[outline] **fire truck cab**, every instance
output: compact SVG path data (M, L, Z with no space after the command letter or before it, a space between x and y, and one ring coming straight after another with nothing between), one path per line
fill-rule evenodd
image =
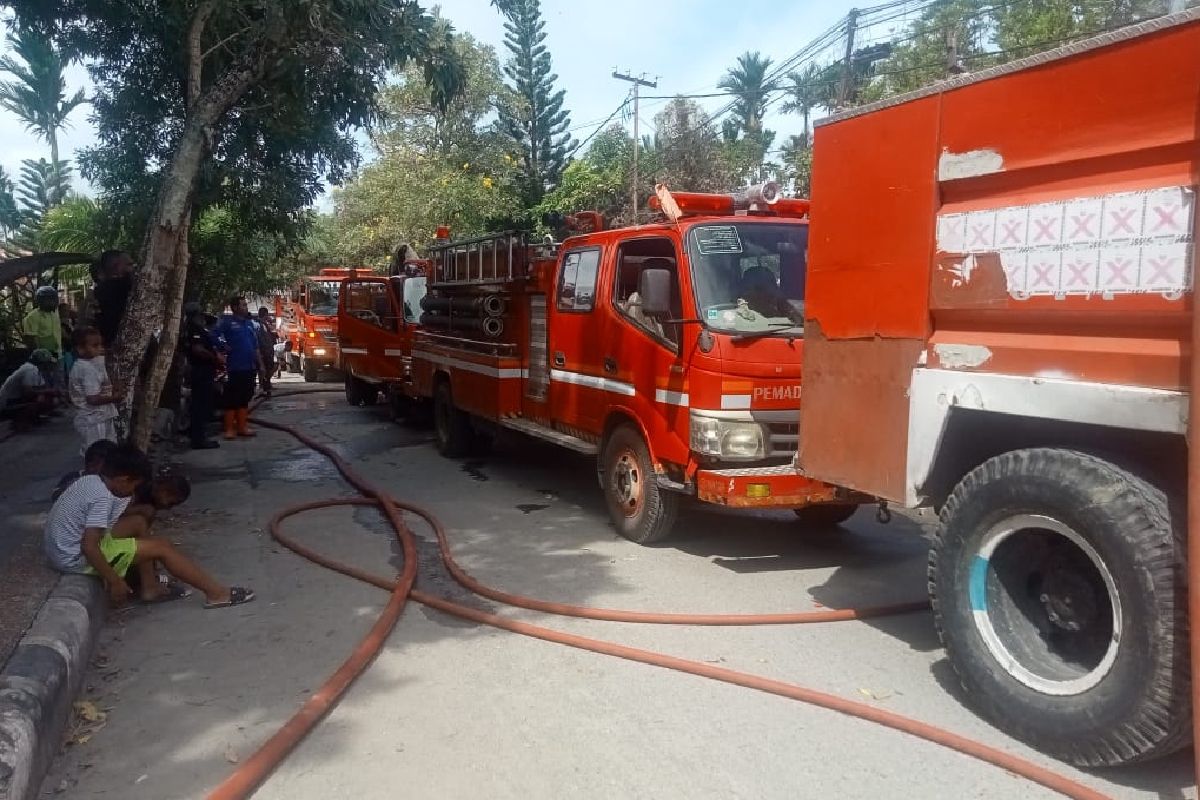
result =
M413 337L421 314L420 303L427 289L424 263L410 262L390 276L351 271L340 288L337 318L340 341L340 369L344 376L347 402L353 405L373 405L381 393L399 409L411 395L411 353Z
M342 280L350 274L351 270L338 268L322 268L318 275L305 277L292 289L276 297L275 315L279 325L279 335L286 341L291 342L292 348L286 359L289 371L302 373L306 381L316 382L322 369L337 367L339 361L337 320L338 300Z
M792 467L798 434L807 228L805 201L779 200L773 184L738 195L660 194L671 219L658 224L604 231L597 215L588 215L594 229L555 245L533 245L515 233L443 245L433 252L433 274L412 356L416 392L432 399L437 446L447 456L466 455L474 438L502 426L596 457L598 477L618 532L641 544L668 536L681 494L725 506L800 509L803 516L822 522L840 521L853 513L858 496L797 474Z

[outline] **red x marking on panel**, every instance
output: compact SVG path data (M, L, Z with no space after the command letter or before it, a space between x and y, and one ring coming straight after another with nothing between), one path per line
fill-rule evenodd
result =
M1022 223L1019 219L1002 223L1003 233L1001 244L1014 243L1019 244L1021 240L1019 235Z
M1178 259L1173 257L1161 256L1147 259L1147 263L1153 270L1148 280L1149 285L1175 284L1174 269Z
M1074 228L1072 234L1072 238L1079 236L1093 237L1095 235L1092 230L1092 222L1095 216L1095 213L1082 213L1071 217L1074 224Z
M1133 265L1131 260L1127 258L1119 258L1108 262L1107 265L1110 271L1106 286L1112 286L1117 283L1126 284L1133 283L1128 275L1128 271Z
M1057 235L1052 228L1057 220L1051 217L1034 220L1034 224L1038 229L1035 235L1035 241L1039 242L1045 240L1053 242L1057 240Z
M987 234L989 226L986 224L971 225L972 236L971 245L987 244Z
M1036 287L1044 285L1050 287L1054 286L1054 282L1051 280L1050 273L1053 268L1054 264L1032 264L1031 267L1035 274L1031 287Z
M1135 233L1132 223L1133 216L1137 212L1136 208L1110 212L1113 225L1112 234L1126 232L1131 234Z
M1090 284L1090 279L1087 273L1091 264L1087 262L1076 262L1071 264L1066 265L1070 275L1068 282L1068 286L1085 286Z
M1182 227L1176 218L1176 214L1183 210L1179 205L1165 205L1161 206L1154 206L1153 209L1158 218L1152 232L1159 232L1165 228L1168 232L1182 232Z

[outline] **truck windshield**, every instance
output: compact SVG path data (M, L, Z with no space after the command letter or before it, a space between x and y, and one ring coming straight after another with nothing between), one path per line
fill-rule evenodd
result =
M319 316L329 316L336 315L341 284L340 281L311 281L308 285L308 313Z
M701 318L710 328L749 333L793 330L803 323L806 258L808 227L792 223L748 221L733 223L695 225L688 231L687 244L698 311Z

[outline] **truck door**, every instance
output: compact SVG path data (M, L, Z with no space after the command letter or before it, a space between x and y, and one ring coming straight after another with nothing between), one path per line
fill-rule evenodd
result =
M603 311L604 329L598 338L602 346L601 358L607 374L622 386L633 387L623 404L636 413L658 449L671 440L666 434L673 431L686 437L688 408L687 389L680 345L684 327L680 324L654 320L641 313L638 286L641 273L650 268L667 270L673 274L671 318L678 320L684 317L679 269L682 263L675 242L668 237L652 236L623 241L616 251L611 284L607 289Z
M339 317L339 340L344 368L356 376L379 381L399 380L404 376L401 359L388 356L388 350L394 352L401 347L402 323L387 280L383 278L365 278L346 281L343 288L345 313Z
M548 346L550 365L549 407L555 422L561 427L578 429L590 433L600 433L607 383L604 374L598 323L595 312L597 284L603 252L602 247L591 245L565 250L560 256L553 297L548 305Z

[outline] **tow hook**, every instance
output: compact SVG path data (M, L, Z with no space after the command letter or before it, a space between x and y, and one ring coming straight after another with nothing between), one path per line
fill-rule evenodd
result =
M879 501L876 513L876 519L879 524L888 524L892 519L892 514L885 500Z

